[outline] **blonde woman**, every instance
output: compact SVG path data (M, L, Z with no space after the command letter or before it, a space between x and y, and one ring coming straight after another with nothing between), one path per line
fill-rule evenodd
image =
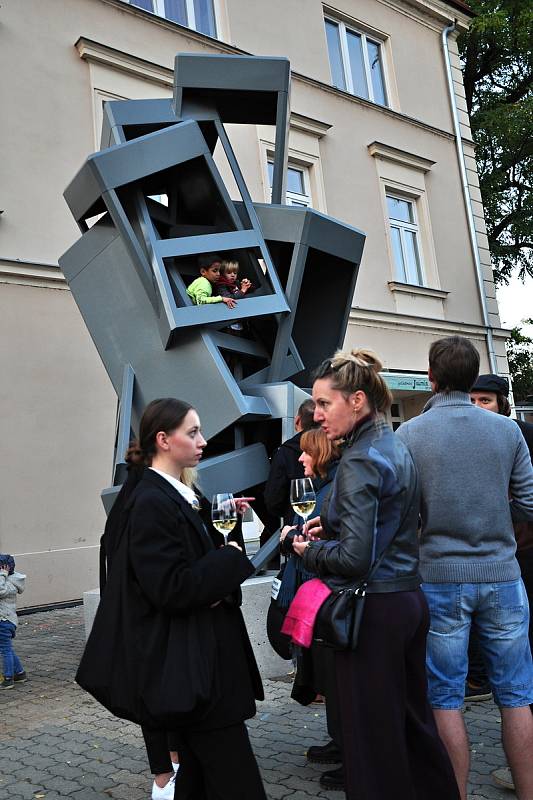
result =
M427 604L419 586L417 526L419 507L419 490L415 467L406 447L395 436L383 417L391 405L392 396L380 373L382 363L373 352L362 349L338 353L319 367L313 386L314 417L330 440L344 439L343 452L331 492L322 507L320 518L311 521L310 532L330 540L305 541L297 536L292 548L303 558L305 568L338 587L348 586L365 577L378 558L384 555L369 585L356 651L335 651L335 664L342 733L345 790L348 800L381 800L400 796L404 800L459 800L459 794L449 758L438 735L426 692L425 649L429 620Z

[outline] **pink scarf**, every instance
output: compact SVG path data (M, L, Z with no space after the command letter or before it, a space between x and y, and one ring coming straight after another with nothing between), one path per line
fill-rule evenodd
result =
M289 607L281 629L281 632L291 637L293 643L306 648L310 647L312 643L314 623L319 610L324 601L331 593L331 589L318 578L314 578L301 585Z

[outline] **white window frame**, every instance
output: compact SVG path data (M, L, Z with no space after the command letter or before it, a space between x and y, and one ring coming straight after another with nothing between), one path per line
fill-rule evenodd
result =
M197 31L194 7L194 0L185 0L187 21L186 26L191 29ZM164 19L168 19L165 14L164 0L152 0L154 9L152 13ZM210 0L213 4L213 11L215 30L212 38L218 38L218 18L216 4L216 0ZM123 0L128 4L138 8L132 0ZM175 21L170 19L168 21L173 22ZM197 32L204 33L199 31Z
M421 244L421 231L418 218L417 207L417 199L412 197L406 196L385 187L385 196L389 229L396 228L400 231L400 242L405 268L409 271L410 265L406 256L405 231L409 231L415 233L416 250L417 250L420 275L415 276L408 274L402 276L398 274L399 267L396 263L391 234L391 249L395 274L398 281L417 286L425 286L426 282L423 256ZM414 222L412 223L390 218L387 200L388 197L406 202L410 204L412 209Z
M303 180L303 185L305 193L304 195L295 192L287 191L285 202L288 205L311 207L313 206L313 201L310 182L309 167L289 160L288 167L301 172ZM267 173L269 181L269 199L271 199L271 195L270 174L269 165L274 163L274 158L273 154L267 154Z
M395 398L394 397L391 406L387 413L387 418L390 425L395 430L403 423L404 419L404 413L402 401ZM399 415L392 415L392 405L398 405Z
M369 35L364 31L346 23L342 20L326 14L323 20L338 25L342 66L346 88L346 91L355 96L360 97L355 91L350 66L347 35L347 30L361 36L366 86L367 86L368 97L362 97L380 106L390 108L390 93L386 78L386 65L384 41L374 35ZM379 47L380 60L385 100L384 104L375 100L370 65L368 55L367 40ZM333 86L333 76L331 72L331 61L328 47L328 59L330 66L331 82Z

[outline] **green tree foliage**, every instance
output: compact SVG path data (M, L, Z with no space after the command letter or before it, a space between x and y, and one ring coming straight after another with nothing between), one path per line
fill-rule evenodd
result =
M533 276L533 225L532 221L533 199L533 0L469 0L469 4L478 15L473 21L470 30L459 38L459 49L463 60L465 92L476 149L480 183L496 280L506 282L513 272L523 279L527 273Z
M507 354L513 386L513 391L515 400L525 400L529 395L533 394L533 339L523 333L521 327L514 327L511 332L511 337L507 344ZM528 324L533 324L533 319L528 319L524 322Z

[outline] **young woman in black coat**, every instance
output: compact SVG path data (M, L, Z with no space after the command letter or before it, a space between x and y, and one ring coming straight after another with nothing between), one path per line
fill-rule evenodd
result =
M121 514L123 525L127 525L130 573L128 601L137 625L136 680L139 693L139 708L146 709L146 714L164 722L164 729L174 731L181 762L175 784L175 800L267 800L244 722L256 713L254 698L263 699L262 685L239 606L241 583L253 573L253 567L237 543L216 549L199 516L193 492L184 480L186 470L197 466L206 443L202 435L198 414L189 404L170 398L150 402L142 416L138 444L128 452L128 460L142 468L137 485L131 489ZM165 691L150 678L155 658L170 665ZM172 652L161 652L161 647L172 647Z

